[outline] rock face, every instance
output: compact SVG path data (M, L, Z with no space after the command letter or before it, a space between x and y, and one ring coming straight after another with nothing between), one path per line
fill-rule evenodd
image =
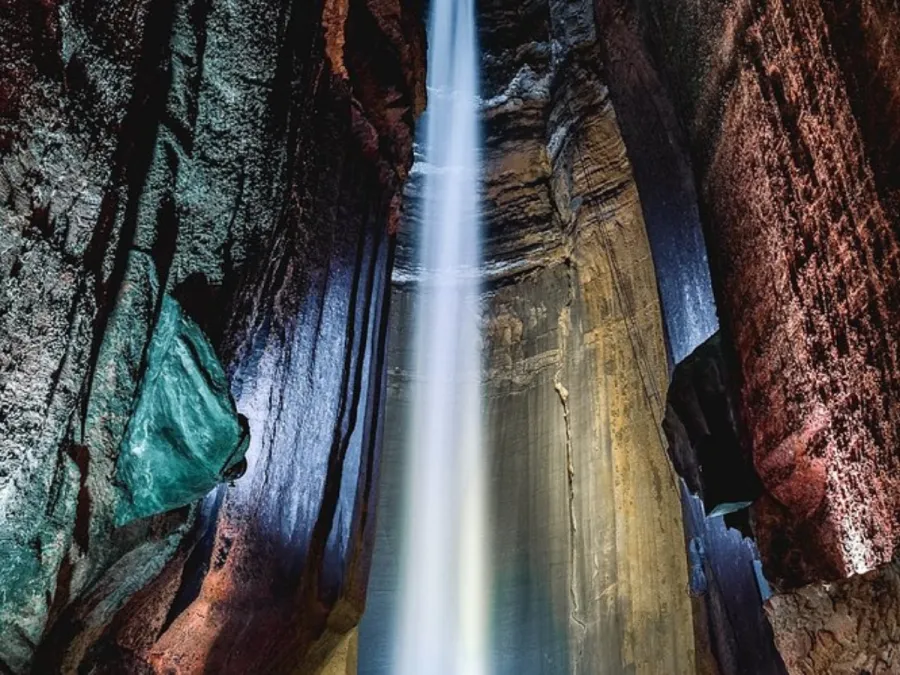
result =
M675 368L667 394L667 407L664 427L669 444L668 450L676 471L684 480L691 493L701 497L707 512L730 505L753 502L760 496L761 486L753 468L739 416L739 404L731 365L722 348L721 339L718 333L705 342Z
M678 483L665 454L661 430L667 374L665 345L652 259L636 190L621 134L601 75L591 7L586 3L494 1L482 3L479 17L483 55L486 271L488 282L483 296L485 423L492 515L490 546L493 609L491 645L496 673L695 673L694 647ZM390 673L395 591L399 583L398 555L403 517L404 420L409 408L410 331L414 329L414 269L403 246L398 261L392 304L388 419L375 558L367 608L360 634L360 673ZM412 231L421 226L413 212L407 224Z
M26 672L267 672L316 667L362 613L372 528L368 507L378 460L387 280L400 195L411 156L413 121L424 105L423 30L417 2L383 0L312 3L109 0L38 3L12 1L0 11L0 287L0 513L21 579L0 589L0 671ZM132 409L149 342L165 292L173 295L211 339L227 372L240 411L250 419L249 470L233 489L222 488L203 504L115 528L117 451Z
M788 672L893 672L898 668L886 646L891 631L870 631L876 616L889 622L897 600L890 583L898 537L897 431L900 425L898 352L894 327L900 315L898 172L898 8L896 2L873 0L784 2L623 0L597 0L613 91L626 102L647 89L657 72L667 87L677 119L687 132L725 341L736 354L739 411L765 493L754 508L754 527L767 574L782 591L815 581L840 579L887 564L879 573L774 596L767 607Z
M649 0L646 4L681 119L687 129L708 233L720 311L738 357L742 414L752 441L754 462L768 493L758 506L756 528L768 575L782 588L859 573L890 561L900 540L900 477L897 433L900 428L900 364L894 327L900 319L900 256L896 173L897 106L895 65L898 53L896 2L676 2Z
M682 495L686 537L688 541L690 586L694 613L694 626L698 667L697 672L706 675L785 675L785 667L774 642L773 632L762 606L761 582L758 576L759 554L754 542L736 529L729 527L723 516L708 516L701 500L684 489Z
M484 122L486 273L483 307L486 424L492 503L493 642L498 673L817 673L900 672L896 651L900 506L900 154L900 14L896 0L484 0L480 4ZM3 673L352 673L388 673L399 542L415 269L409 253L420 212L408 209L392 289L390 279L416 117L424 107L424 41L419 0L324 0L320 3L231 0L7 0L0 10L0 669ZM138 409L161 316L173 300L210 341L237 406L219 391L241 453L244 434L233 413L249 419L248 471L234 486L221 485L201 502L132 520L123 513L121 446ZM766 604L781 662L759 610L755 545L705 514L693 491L710 505L756 496L746 448L762 484L753 522L766 572L780 592ZM714 286L726 345L734 349L738 395L713 372L686 361L666 402L667 356L678 363L715 329ZM356 638L376 542L369 614ZM689 490L672 471L661 430L665 412L672 457ZM151 488L143 502L172 506ZM710 277L698 224L710 245Z
M604 73L640 193L642 209L653 256L672 364L678 364L719 328L698 204L698 200L687 142L663 76L644 42L640 23L641 13L625 10L620 0L595 0L595 9Z
M775 630L779 649L791 673L810 675L848 675L894 673L900 671L900 574L896 562L875 571L831 584L817 584L775 596L768 603L766 609Z

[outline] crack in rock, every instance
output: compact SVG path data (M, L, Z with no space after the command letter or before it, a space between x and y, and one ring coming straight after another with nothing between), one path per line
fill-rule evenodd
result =
M567 493L570 533L569 565L570 581L569 589L572 606L570 620L580 628L581 635L578 639L579 645L578 655L574 663L576 673L584 650L587 631L586 623L578 616L580 610L578 600L576 563L577 557L576 543L577 523L575 508L575 473L570 410L569 403L569 392L562 382L562 369L565 363L565 340L568 336L571 328L571 308L575 296L573 263L570 258L566 260L568 270L568 294L566 303L560 312L559 321L560 345L560 368L554 375L554 387L562 407L565 432L566 467L567 481Z

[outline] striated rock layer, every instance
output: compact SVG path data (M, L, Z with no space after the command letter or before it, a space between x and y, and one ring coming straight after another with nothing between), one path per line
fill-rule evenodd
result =
M756 509L756 531L768 574L782 588L859 573L890 561L900 541L900 438L900 352L893 327L900 321L900 248L898 244L897 159L897 3L872 1L677 2L646 0L647 22L688 137L709 241L720 312L738 358L742 416L751 438L754 462L767 493Z
M106 0L38 3L14 0L0 8L0 315L0 501L6 567L15 577L0 590L0 670L7 672L277 672L318 666L362 612L372 531L368 514L378 460L387 282L402 184L410 161L413 120L424 104L423 29L417 2L355 0L315 3ZM215 343L252 432L248 474L233 488L222 487L203 504L114 528L116 460L164 293L172 293Z
M591 7L586 3L510 3L499 0L481 4L483 63L486 263L487 286L483 296L485 391L484 426L489 490L492 496L489 547L492 585L491 652L499 674L695 673L694 647L678 483L666 456L661 429L667 374L665 346L653 265L637 193L616 119L600 74ZM360 673L390 673L400 540L403 518L404 423L410 408L409 387L415 270L401 249L392 303L388 420L379 509L379 528L367 611L360 630ZM408 222L410 230L418 227L415 211Z

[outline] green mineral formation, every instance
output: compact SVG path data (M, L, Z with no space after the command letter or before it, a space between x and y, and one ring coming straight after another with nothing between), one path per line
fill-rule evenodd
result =
M240 474L245 466L244 457L249 441L246 419L238 414L229 391L225 375L212 347L198 326L185 315L176 301L166 296L148 350L145 373L140 384L135 407L119 451L116 471L118 487L124 495L115 514L117 525L186 505L202 497L217 484Z

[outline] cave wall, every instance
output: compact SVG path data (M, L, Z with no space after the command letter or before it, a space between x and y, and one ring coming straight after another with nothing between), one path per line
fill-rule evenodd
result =
M664 2L660 0L596 0L615 105L634 98L660 78L692 163L723 332L726 361L734 367L739 415L765 493L753 508L753 524L765 570L778 593L765 605L788 672L893 672L897 667L887 630L868 629L881 619L889 627L897 597L891 583L896 543L898 376L895 331L898 310L898 211L897 191L899 7L894 1L712 2Z
M0 606L0 669L11 672L203 672L267 672L318 666L362 612L372 532L368 505L378 461L387 283L402 187L411 157L414 118L424 108L424 38L419 3L386 0L316 3L77 0L65 3L10 2L0 8L0 52L5 73L0 88L0 467L4 567ZM175 296L216 345L241 412L249 416L252 436L248 473L232 488L222 486L202 504L115 528L115 463L164 292Z
M762 488L752 466L750 451L740 423L739 404L733 371L720 335L716 334L675 367L667 394L666 416L663 424L673 465L682 479L682 499L689 566L690 591L694 612L698 673L721 675L783 675L786 671L763 606L772 591L762 573L759 552L752 537L747 506L759 496Z
M895 158L896 115L890 70L900 46L888 37L896 30L896 2L661 3L646 2L678 111L688 134L710 245L720 310L738 359L743 417L749 431L755 463L768 493L756 509L758 539L770 578L785 587L867 571L892 559L897 540L896 436L900 414L896 403L900 374L893 331L900 312L896 188L889 165ZM895 129L882 136L876 129Z
M639 11L626 11L621 0L595 0L594 6L604 78L608 86L641 197L641 207L651 246L672 365L677 365L717 331L719 326L689 148L664 76L647 46Z
M374 539L379 561L361 640L387 640L397 542L390 539L402 466L406 354L390 349L389 418L382 421L389 272L416 116L424 105L422 9L415 0L328 0L322 4L188 0L72 0L67 3L9 1L0 10L0 445L0 556L0 668L10 671L254 672L352 670ZM697 221L704 222L725 337L736 362L741 414L766 493L754 512L766 572L782 590L884 567L863 577L778 594L767 607L790 672L893 666L890 631L853 635L847 626L893 621L893 558L898 537L897 434L900 369L893 330L900 312L898 229L900 218L900 14L895 0L730 2L483 0L481 11L487 180L484 198L489 283L484 298L486 405L494 495L498 659L503 672L689 672L696 660L681 536L679 492L660 439L666 372L665 338L676 362L715 325ZM116 528L115 461L144 368L146 350L165 292L174 296L214 342L253 434L248 475L196 505ZM401 238L393 326L410 323L409 244ZM387 444L378 536L371 519L382 432ZM686 508L690 533L745 547ZM362 672L384 672L377 661L362 661Z
M900 575L896 561L871 572L828 584L815 584L776 595L767 604L766 610L773 625L779 650L790 672L814 675L853 675L897 672L900 655L897 648L900 643Z
M601 70L591 6L587 3L503 2L481 2L478 15L483 59L485 286L483 297L485 400L483 412L491 499L490 550L492 587L491 651L496 673L695 673L694 644L678 480L666 457L661 428L667 379L667 357L654 268L635 183ZM388 409L374 563L367 608L360 630L360 674L390 673L403 518L403 476L406 448L403 426L408 410L416 270L410 255L421 209L416 207L417 171L414 167L394 278L389 356Z

